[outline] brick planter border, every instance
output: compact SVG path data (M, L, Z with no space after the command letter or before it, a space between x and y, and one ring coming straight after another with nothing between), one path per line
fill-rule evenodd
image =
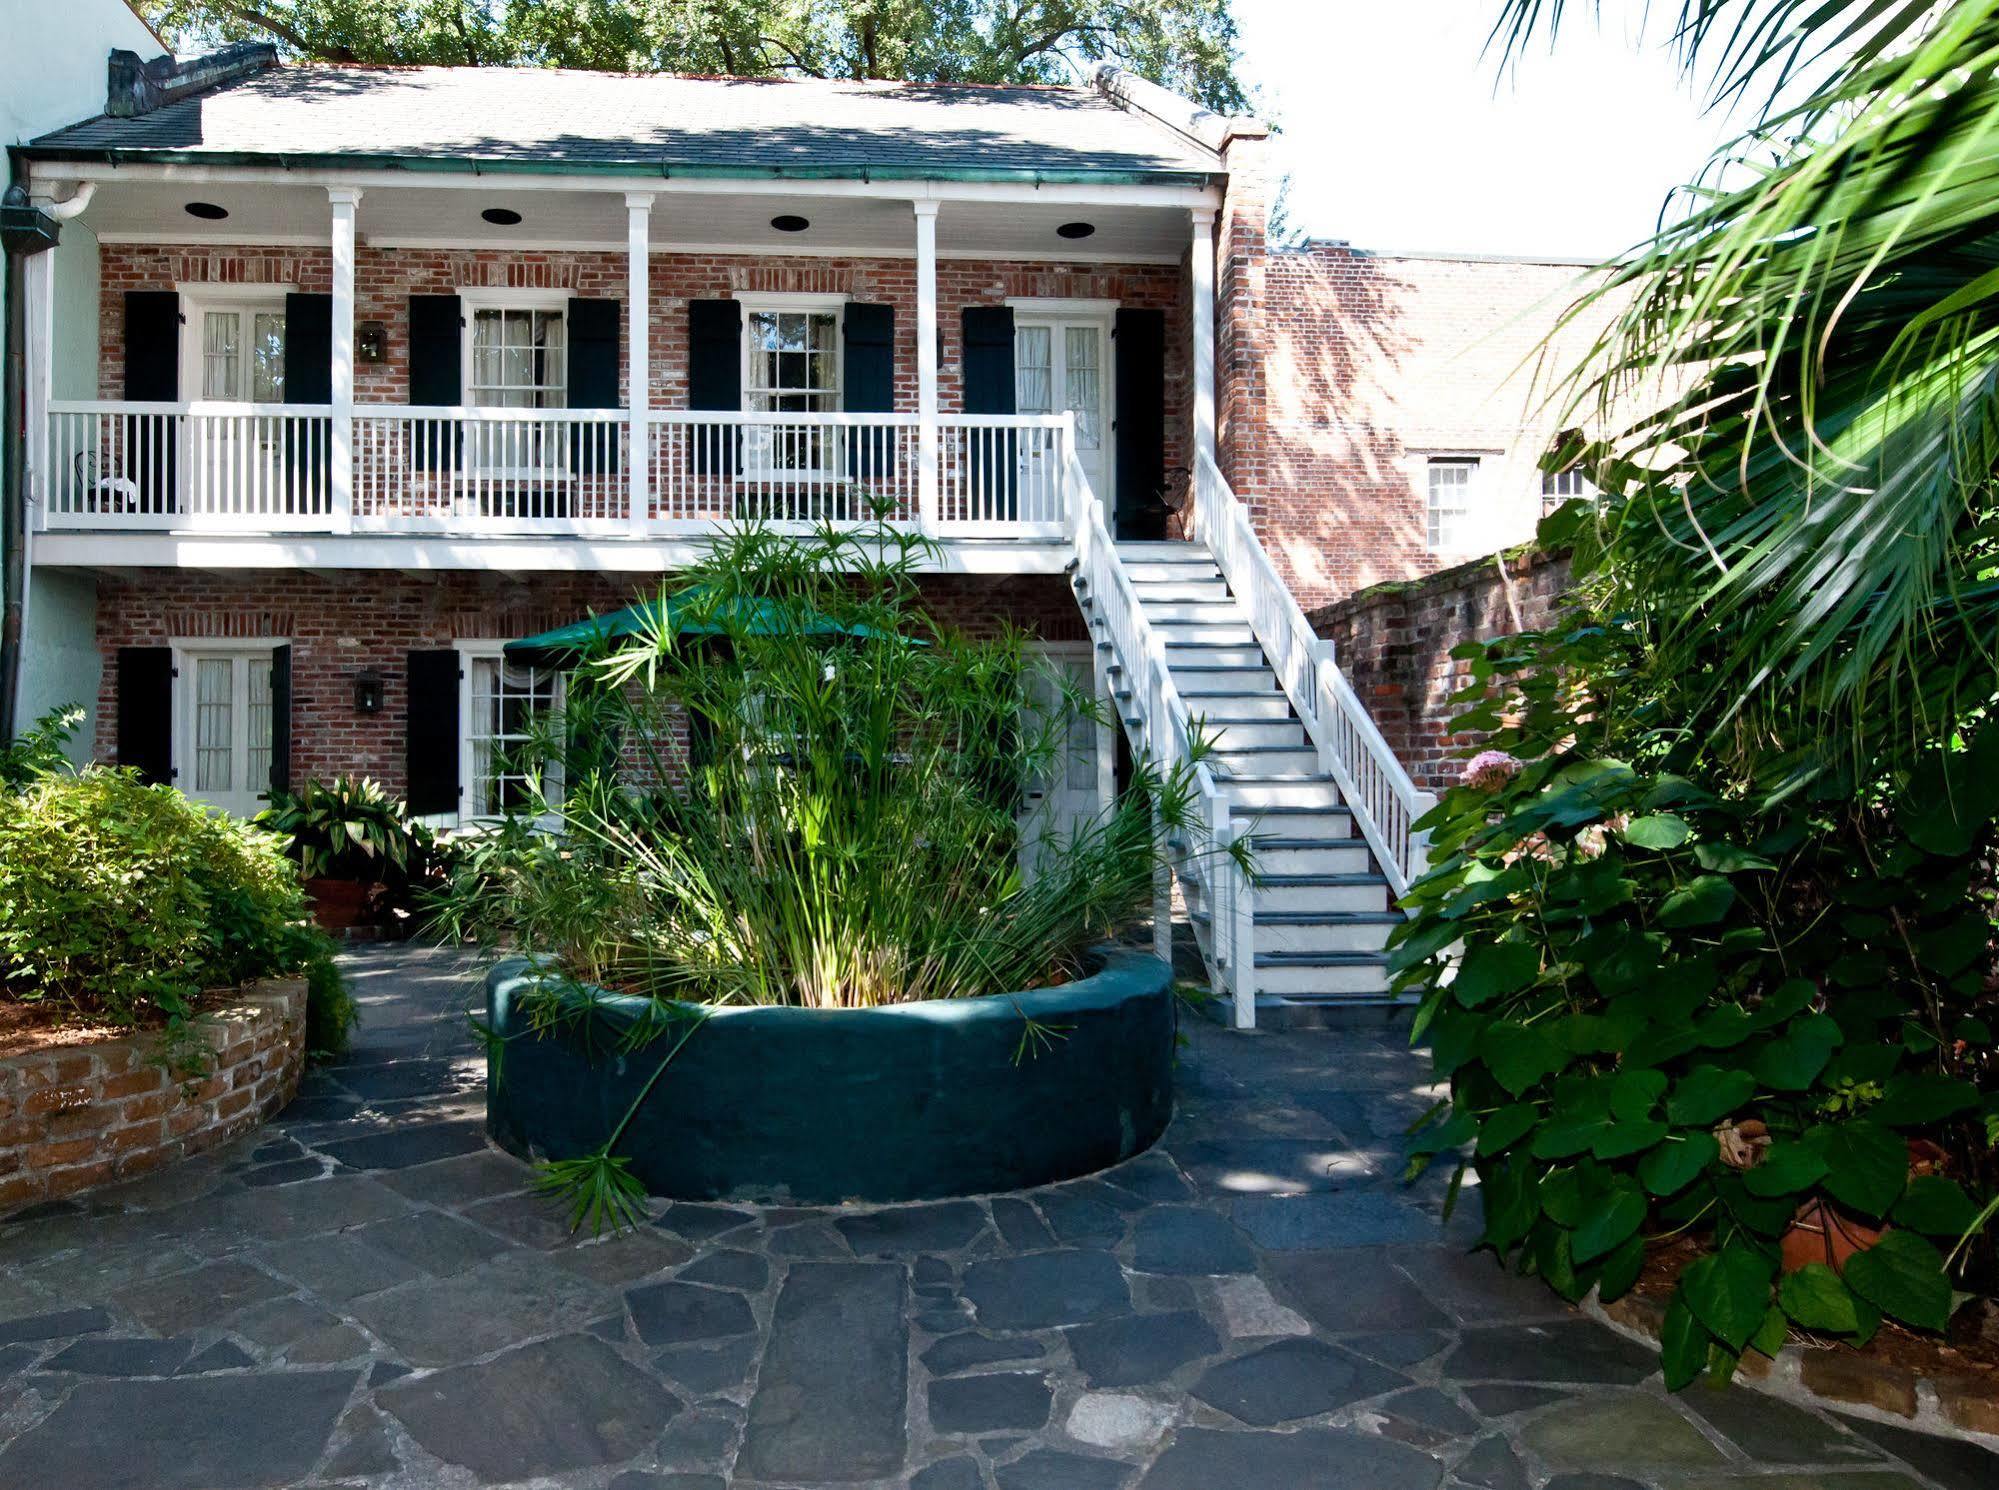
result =
M130 1179L226 1142L281 1110L296 1093L304 1061L306 986L302 978L264 980L229 991L195 1023L195 1034L212 1052L206 1073L179 1080L159 1061L157 1034L137 1034L66 1047L57 1045L0 1059L0 1216L37 1203L65 1198L107 1183Z
M1966 1439L1999 1450L1999 1399L1986 1379L1969 1376L1932 1377L1889 1362L1873 1360L1845 1347L1786 1344L1773 1359L1750 1349L1741 1358L1736 1379L1771 1395L1940 1436ZM1606 1306L1592 1293L1583 1306L1584 1312L1624 1334L1656 1348L1665 1314L1665 1302L1631 1293Z

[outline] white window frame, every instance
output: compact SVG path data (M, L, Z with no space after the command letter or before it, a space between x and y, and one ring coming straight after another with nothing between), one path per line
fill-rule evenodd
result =
M1569 500L1579 499L1595 505L1603 495L1581 466L1573 466L1561 472L1541 472L1541 514L1548 514ZM1578 489L1570 492L1559 491L1560 485L1566 481L1572 482Z
M1489 452L1464 450L1423 451L1416 457L1423 505L1425 548L1434 555L1446 557L1475 557L1482 520L1479 503L1486 495L1486 485L1493 463ZM1440 522L1431 477L1436 467L1470 467L1458 532L1454 535L1445 532ZM1455 535L1456 542L1445 541Z
M835 409L827 412L844 413L847 391L845 380L844 313L851 297L843 294L772 292L738 294L734 297L740 307L739 356L740 411L751 412L753 357L751 319L759 313L830 314L834 322L833 356ZM743 482L817 485L844 479L844 442L838 429L830 429L820 448L832 456L831 467L815 468L780 467L770 463L770 444L753 427L745 431L738 480Z
M194 663L199 657L223 654L243 660L272 656L278 648L293 645L288 637L169 638L173 676L169 728L169 780L193 800L203 801L194 788L196 681ZM234 730L243 739L247 759L247 708L243 719L232 719ZM269 783L255 796L268 803Z
M290 284L219 284L195 283L176 285L183 322L180 351L179 384L184 402L216 408L254 405L254 399L209 400L200 393L204 384L205 318L212 311L254 316L258 312L286 313L288 295L294 291ZM246 337L239 346L239 355L247 372L249 343ZM287 357L289 353L289 329L286 325Z
M460 401L462 408L505 408L474 403L475 349L475 327L478 311L532 310L558 312L563 318L565 359L568 354L573 327L566 321L570 296L567 291L485 287L460 287L457 292L461 308ZM574 482L574 473L569 466L566 437L558 459L552 463L545 457L539 465L499 465L468 458L458 470L461 483L488 480L531 481L540 484L568 484ZM556 409L518 411L525 413L543 412L558 417L568 414L570 390L565 365L563 386L564 404ZM471 432L480 428L480 421L467 421L473 439L483 438Z
M461 639L452 644L459 657L459 741L459 800L457 820L460 825L499 822L504 815L476 810L472 795L475 785L477 752L473 727L476 692L474 679L475 663L484 660L497 660L504 666L505 640ZM555 677L549 709L560 714L566 700L566 676L560 669L551 669ZM548 764L547 793L555 802L561 799L563 785L559 760Z

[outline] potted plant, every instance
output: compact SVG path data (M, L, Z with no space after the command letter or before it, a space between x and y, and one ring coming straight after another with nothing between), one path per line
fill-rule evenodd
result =
M271 804L256 821L287 838L321 926L339 931L360 925L386 887L404 886L423 873L435 847L430 830L410 816L406 804L369 777L341 776L325 782L307 782L298 793L273 793Z

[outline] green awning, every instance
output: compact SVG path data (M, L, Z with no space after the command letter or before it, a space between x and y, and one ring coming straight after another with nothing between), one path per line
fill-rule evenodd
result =
M811 614L801 621L775 600L740 598L717 603L710 598L705 586L693 586L668 596L654 598L505 644L505 654L520 659L559 659L587 654L608 644L666 634L693 636L804 634L808 635L881 637L887 634L863 625L846 626L826 617Z

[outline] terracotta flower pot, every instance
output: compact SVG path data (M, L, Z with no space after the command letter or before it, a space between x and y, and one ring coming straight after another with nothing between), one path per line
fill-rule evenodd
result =
M1781 1270L1790 1273L1810 1263L1821 1263L1840 1273L1854 1253L1873 1247L1892 1228L1864 1223L1819 1197L1801 1203L1780 1242ZM1910 1178L1939 1173L1948 1157L1942 1147L1926 1139L1908 1139Z
M311 878L303 883L313 907L315 918L321 927L328 930L346 930L361 924L365 919L376 887L371 883L341 879Z

